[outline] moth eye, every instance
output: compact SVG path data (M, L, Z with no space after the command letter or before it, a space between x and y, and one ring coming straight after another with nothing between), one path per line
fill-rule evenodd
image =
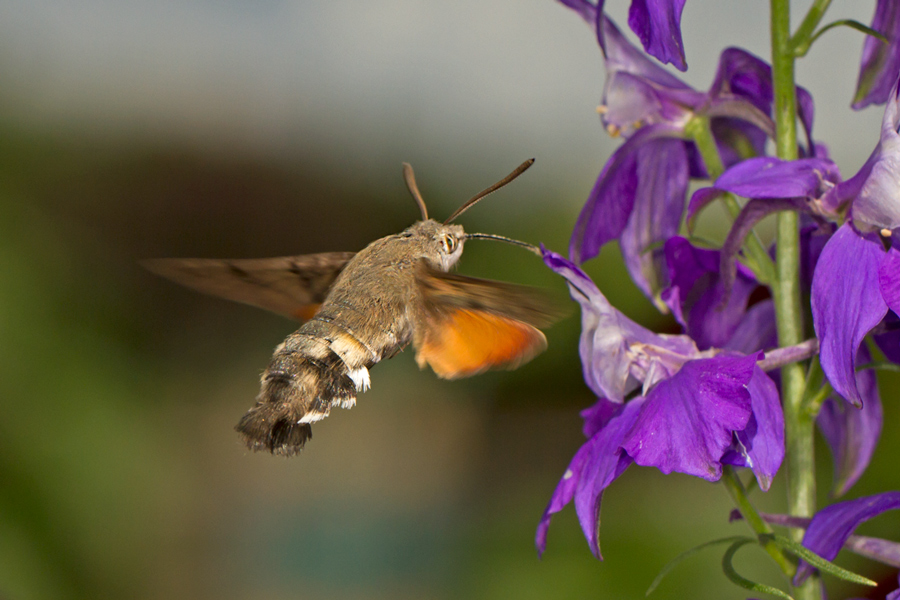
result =
M457 246L457 240L454 236L446 235L443 239L443 243L446 253L451 254L454 252Z

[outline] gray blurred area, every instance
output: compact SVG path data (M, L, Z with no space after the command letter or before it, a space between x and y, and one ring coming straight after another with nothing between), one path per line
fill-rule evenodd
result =
M535 527L560 476L582 440L578 412L594 400L580 379L577 309L548 331L549 351L519 370L448 382L416 368L410 350L372 370L372 387L352 410L332 412L299 458L248 454L232 428L256 396L259 375L274 348L296 325L279 317L184 290L138 268L139 259L166 256L257 257L359 248L411 224L419 215L401 179L400 162L411 162L432 215L441 218L530 156L538 159L531 171L460 218L466 229L511 236L564 251L578 211L605 160L618 144L603 132L595 111L603 85L603 60L588 27L552 0L226 1L15 0L0 4L0 461L0 597L14 600L70 598L365 599L638 598L666 562L692 545L745 530L727 523L728 496L716 485L634 468L604 496L601 563L592 558L570 507L553 520L547 553L539 561L532 542ZM881 110L849 111L861 37L842 29L828 34L798 69L817 101L816 129L847 177L857 170L877 141ZM767 57L765 3L690 0L683 16L691 85L709 86L721 47L735 44ZM565 287L534 256L509 246L471 242L461 264L462 273L543 286L565 299ZM614 248L587 267L612 302L646 325L674 333L674 322L657 314L628 280ZM662 598L744 598L722 576L712 552L677 569L654 594ZM888 433L873 469L859 485L858 494L881 490L897 445ZM835 3L835 15L869 20L874 3ZM749 552L745 576L772 577L773 571ZM759 503L773 512L784 507L778 485ZM609 0L611 15L624 24L626 3ZM831 465L824 452L820 464L825 482ZM886 421L896 413L886 393ZM704 225L723 238L715 219Z

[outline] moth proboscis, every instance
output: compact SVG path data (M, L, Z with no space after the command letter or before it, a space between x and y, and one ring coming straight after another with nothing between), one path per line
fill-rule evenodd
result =
M466 239L495 239L523 246L540 255L540 250L524 242L490 234L467 234L453 220L484 197L513 180L535 161L526 161L504 179L471 198L442 223L430 219L410 166L404 162L403 173L409 190L420 209L422 219L400 233L378 239L357 253L339 252L261 259L157 259L143 262L150 271L198 291L257 306L303 322L300 328L280 343L261 377L261 388L255 403L235 427L250 448L287 456L297 454L312 436L311 424L326 417L333 407L349 408L355 405L357 393L370 388L369 369L381 360L392 357L412 341L419 366L430 365L439 377L450 379L468 376L493 368L516 368L546 348L546 338L539 328L547 326L561 314L555 303L539 289L448 273L460 259Z

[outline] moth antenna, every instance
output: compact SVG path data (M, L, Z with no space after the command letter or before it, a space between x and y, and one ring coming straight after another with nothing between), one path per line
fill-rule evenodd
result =
M544 256L538 247L519 240L502 236L492 234L476 233L465 234L465 239L487 239L506 242L511 244L520 246L534 253L539 256Z
M403 175L409 191L419 207L423 221L428 220L427 208L417 186L412 166L409 163L403 162Z
M451 222L456 218L467 210L476 203L482 199L495 191L511 182L526 170L534 163L535 159L531 158L521 164L511 173L503 179L476 195L461 206L449 217L444 222L445 225Z

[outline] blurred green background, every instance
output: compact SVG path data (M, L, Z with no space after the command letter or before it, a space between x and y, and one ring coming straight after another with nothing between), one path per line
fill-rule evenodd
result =
M0 345L0 597L15 600L70 598L417 598L639 598L665 562L696 543L745 530L726 521L730 506L723 489L698 480L632 468L604 495L602 537L605 562L592 559L571 508L554 518L546 554L538 561L533 544L535 525L581 438L578 411L592 403L577 360L578 312L548 330L550 350L522 369L448 383L417 369L409 351L374 368L372 386L352 411L338 411L320 425L303 455L289 460L246 452L232 428L257 394L259 371L295 324L256 310L192 293L140 270L139 259L164 256L255 257L354 249L411 224L418 214L401 181L400 162L411 161L432 214L440 217L532 155L538 160L529 173L461 218L466 229L511 236L563 250L583 199L617 141L606 138L594 111L603 82L602 60L589 30L576 16L550 0L492 0L439 3L422 0L113 3L106 0L38 0L0 5ZM817 129L847 176L855 172L876 142L881 109L854 114L847 110L861 38L851 32L834 32L817 47L799 73L819 101ZM737 43L766 57L764 4L691 0L683 17L692 85L708 87L720 48ZM468 244L460 272L548 287L564 298L564 286L531 255L503 244ZM655 593L658 598L744 598L720 573L715 550L678 568ZM674 332L672 321L657 315L629 281L614 248L587 267L612 302L646 325ZM874 465L851 495L896 487L896 376L884 375L886 433ZM744 574L778 580L762 558L749 549L742 552ZM896 538L900 523L886 515L868 532ZM874 6L869 1L836 8L865 22ZM778 485L759 503L771 512L782 509L784 492ZM609 3L613 16L624 24L626 3ZM705 235L722 238L716 219L707 219ZM822 482L828 482L830 461L822 452ZM878 579L892 574L861 565Z

